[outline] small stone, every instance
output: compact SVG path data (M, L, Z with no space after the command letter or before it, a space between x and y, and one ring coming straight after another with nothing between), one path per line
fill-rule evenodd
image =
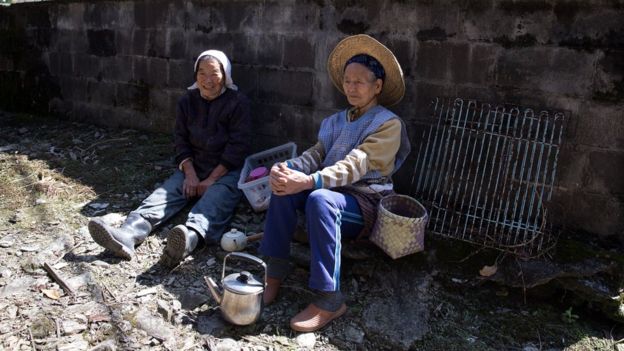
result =
M37 200L36 198L35 205L37 205L46 204L47 202L48 201L42 198L38 198Z
M56 329L56 325L54 321L50 318L46 316L42 316L42 317L35 319L30 327L32 334L35 338L44 338L52 334Z
M136 313L136 323L138 328L146 332L150 336L157 339L162 340L168 340L174 338L174 333L160 318L156 318L150 314L147 310L141 309Z
M89 350L90 351L116 351L116 347L115 342L113 339L109 339L97 345Z
M173 300L172 303L172 307L174 311L179 311L181 309L181 305L180 301L176 300Z
M173 316L172 310L167 302L161 299L157 300L157 309L158 313L160 313L165 321L171 321Z
M1 239L0 240L0 247L4 248L8 248L14 245L15 241L13 237L9 235Z
M91 208L97 210L102 210L108 207L109 205L109 203L92 203L88 205Z
M14 319L17 317L18 307L16 306L10 306L8 307L7 307L6 311L9 318L10 319Z
M61 322L61 325L64 335L70 335L79 333L87 329L87 325L73 320L65 320Z
M365 333L361 330L353 325L348 325L345 331L345 339L349 341L353 342L357 344L361 344L363 342Z
M238 344L235 340L230 338L228 338L221 340L216 346L216 350L219 351L229 351L240 350L240 346Z
M17 131L21 134L27 133L28 131L28 129L24 127L21 128Z
M534 345L530 343L529 343L523 347L522 351L539 351L539 348L538 348Z
M24 252L35 252L39 250L39 246L37 244L33 244L31 245L27 245L20 247L20 250Z
M314 333L304 333L302 334L301 334L296 337L296 341L299 346L303 348L309 349L313 349L316 343L316 337Z
M156 287L150 287L152 288L145 289L140 291L136 293L135 297L140 297L148 295L155 294L159 291L158 290Z
M12 271L8 269L5 268L5 269L0 270L0 277L6 278L10 278L12 275Z
M197 322L197 330L200 334L209 335L207 334L214 335L219 333L214 333L219 331L225 327L224 323L217 313L215 313L209 316L202 315L198 317Z
M89 348L89 344L86 340L80 339L82 340L77 340L65 345L58 346L57 350L60 351L68 351L81 350L85 350Z

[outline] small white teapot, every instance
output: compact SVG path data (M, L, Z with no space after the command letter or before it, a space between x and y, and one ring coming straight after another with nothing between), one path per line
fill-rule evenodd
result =
M238 251L245 249L248 243L254 241L261 239L264 233L260 233L248 236L242 232L234 228L233 228L228 232L224 233L222 237L220 242L222 249L229 252Z

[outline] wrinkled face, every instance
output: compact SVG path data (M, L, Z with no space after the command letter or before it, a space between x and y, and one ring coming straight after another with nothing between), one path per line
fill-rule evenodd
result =
M366 66L355 62L348 65L345 69L343 79L343 89L348 100L349 104L357 108L361 108L367 106L372 102L376 105L377 103L377 96L381 91L383 83L381 79L376 79L373 73Z
M211 59L200 61L196 77L196 82L202 97L208 100L212 100L220 95L220 93L225 84L225 78L221 69L220 63L217 60Z

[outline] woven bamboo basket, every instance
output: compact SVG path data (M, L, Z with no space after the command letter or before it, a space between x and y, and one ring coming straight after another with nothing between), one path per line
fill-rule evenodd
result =
M382 199L378 206L378 215L370 237L370 240L382 249L387 254L394 259L424 250L424 238L425 228L429 218L426 208L412 197L404 195L390 195Z

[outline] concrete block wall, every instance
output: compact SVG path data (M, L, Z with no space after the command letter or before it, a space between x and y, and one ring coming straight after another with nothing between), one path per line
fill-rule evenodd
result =
M332 85L325 70L327 56L336 43L349 34L363 33L372 35L394 50L404 70L408 92L403 102L392 108L407 122L414 145L429 113L429 103L435 96L453 96L565 111L570 120L560 162L555 202L551 206L555 222L568 230L624 238L624 20L624 5L608 0L570 1L534 0L424 1L387 0L360 2L343 0L273 1L241 0L198 1L158 0L154 1L63 1L21 4L0 8L0 109L56 114L95 123L169 132L173 124L176 100L192 81L192 65L197 54L208 48L220 48L232 58L234 80L253 102L257 150L294 140L301 150L315 142L315 132L323 118L347 103ZM395 178L400 190L408 192L415 158L414 154Z

